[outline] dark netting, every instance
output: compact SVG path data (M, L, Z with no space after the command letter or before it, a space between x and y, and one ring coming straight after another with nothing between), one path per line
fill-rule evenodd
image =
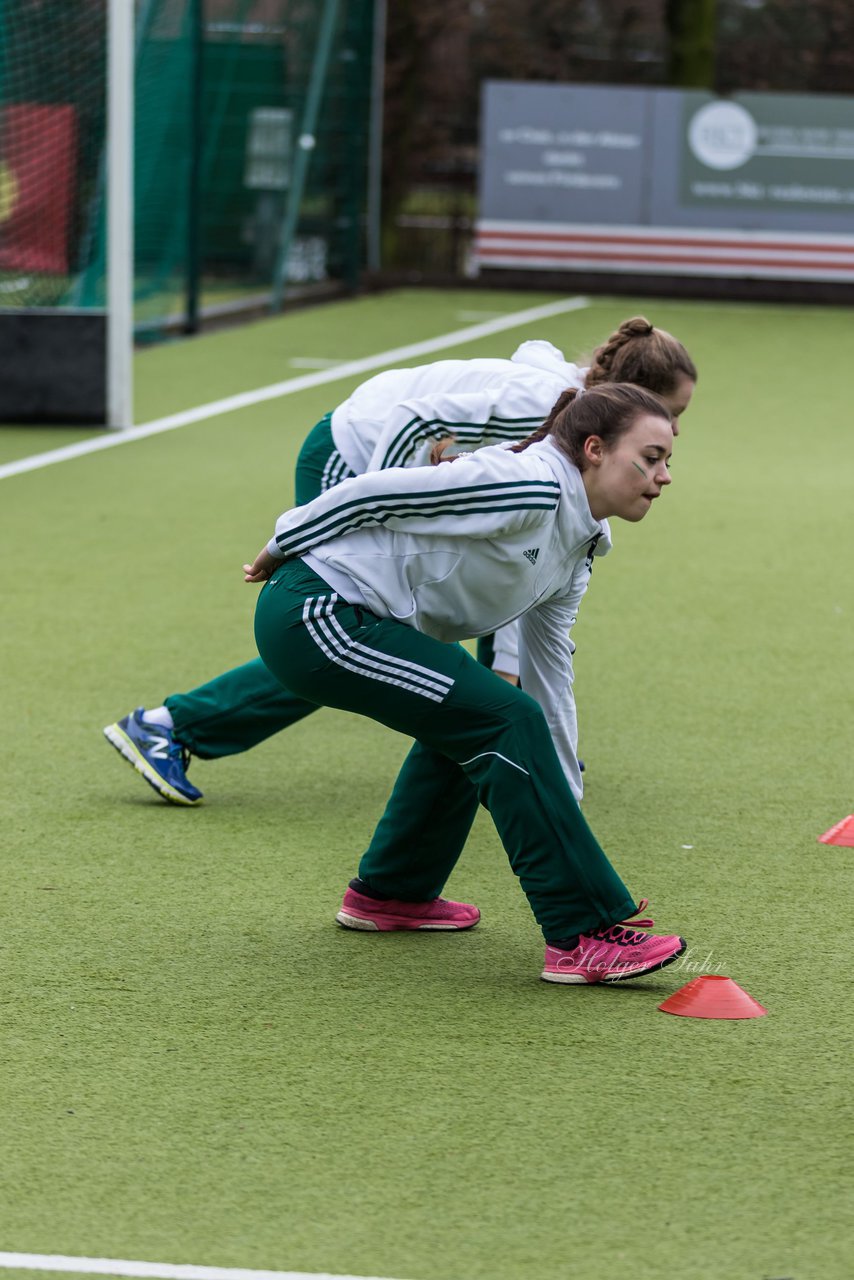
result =
M97 202L105 134L106 0L0 0L0 306L18 308L56 307L74 303L80 275L85 263L92 208Z
M269 298L281 262L287 287L356 282L364 257L364 214L371 78L373 0L137 0L134 151L135 317L138 337L160 334L168 323L184 325L195 306L227 308L249 297ZM0 307L104 307L106 298L106 183L105 160L107 0L0 0ZM293 202L295 158L313 76L319 88L313 138L300 199ZM291 227L290 244L283 248L283 227Z

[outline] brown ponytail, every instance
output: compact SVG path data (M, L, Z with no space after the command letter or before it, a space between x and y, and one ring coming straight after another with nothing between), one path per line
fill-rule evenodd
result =
M543 439L551 433L553 425L557 416L572 403L579 393L577 388L569 388L561 394L542 425L522 441L510 447L510 452L521 452L530 445Z
M453 436L446 436L436 442L432 447L429 456L429 465L435 466L442 462L450 461L454 461L454 456L448 457L445 456L447 450L457 442Z

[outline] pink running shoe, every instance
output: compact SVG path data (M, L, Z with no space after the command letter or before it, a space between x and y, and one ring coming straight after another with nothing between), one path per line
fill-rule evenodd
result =
M682 937L648 934L619 923L581 935L575 948L568 951L546 944L545 965L541 977L545 981L568 984L614 982L641 976L662 968L676 959L685 949L686 943ZM653 927L653 919L635 921L631 918L633 924L643 929ZM648 900L642 899L635 916L647 908Z
M380 900L365 896L348 886L336 920L346 928L369 931L426 930L465 930L477 925L481 911L475 906L439 898L428 902L416 903L391 899Z

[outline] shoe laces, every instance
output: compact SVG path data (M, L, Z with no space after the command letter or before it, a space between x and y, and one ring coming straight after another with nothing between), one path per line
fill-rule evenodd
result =
M588 936L600 941L605 941L622 945L636 945L647 940L648 935L638 930L652 928L655 921L651 918L636 920L635 917L644 911L649 905L649 899L641 899L637 909L622 922L616 923L604 929L597 930ZM626 921L630 921L636 928L626 928Z
M184 773L188 771L192 756L188 748L180 742L173 738L168 750L169 758L177 763L179 763Z

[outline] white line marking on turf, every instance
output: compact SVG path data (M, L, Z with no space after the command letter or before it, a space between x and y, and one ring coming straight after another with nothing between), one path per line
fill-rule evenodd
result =
M461 321L471 322L484 320L508 314L506 312L491 310L493 311L457 311L456 318Z
M376 1277L361 1277L337 1275L325 1273L261 1270L147 1262L128 1260L0 1252L0 1268L148 1278L152 1280L381 1280Z
M0 466L0 480L185 426L206 419L400 362L405 359L429 354L456 345L474 341L497 332L522 326L587 307L590 301L583 297L574 297L518 312L419 342L341 364L334 368L304 375L265 387L238 394L121 431L116 431L57 449L26 457Z
M314 357L293 357L288 360L288 364L292 367L296 368L315 369L326 369L340 366L344 362L337 359Z

